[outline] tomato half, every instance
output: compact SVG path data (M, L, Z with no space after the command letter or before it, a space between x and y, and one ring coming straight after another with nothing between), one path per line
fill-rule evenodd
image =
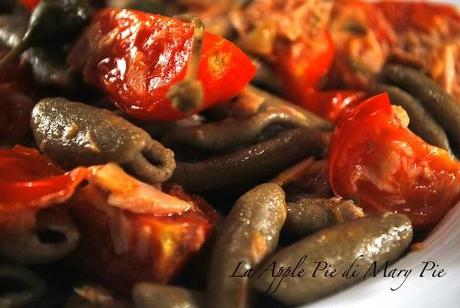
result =
M250 2L232 14L231 19L239 35L238 40L243 48L256 55L273 68L278 74L283 84L286 94L292 101L299 102L305 92L320 87L321 80L325 76L334 57L335 49L328 28L331 13L335 1L263 0Z
M31 11L39 4L40 0L20 0L20 3L29 10Z
M365 97L365 92L350 90L335 90L333 91L325 91L321 92L313 91L304 94L301 101L301 105L307 109L311 111L332 122L335 122L344 108L361 100Z
M379 72L387 57L389 52L389 47L396 43L397 38L392 26L386 19L384 15L367 1L353 0L336 1L334 7L329 28L333 41L336 47L336 55L328 75L328 84L337 87L345 88L366 89L373 75Z
M69 63L72 67L82 70L86 81L104 91L120 109L137 118L162 121L179 119L186 115L173 108L166 96L170 87L185 78L186 68L190 59L193 40L193 25L177 19L130 10L104 9L97 12L89 26L69 55ZM203 39L202 52L199 64L198 78L202 83L204 94L204 109L214 104L226 101L237 94L255 76L255 68L248 56L232 43L221 37L206 32Z
M22 213L27 212L34 213L41 208L54 205L64 201L72 195L78 184L87 177L87 172L83 169L79 169L66 173L57 166L51 162L44 156L40 155L37 150L20 146L17 146L11 150L0 150L0 228L16 222L20 223Z
M297 42L288 44L280 44L275 52L276 58L275 68L282 74L288 95L296 102L301 101L303 96L306 92L317 88L321 80L327 73L332 63L335 53L334 45L328 31L324 31L317 34L313 37L306 37Z
M215 211L201 198L186 194L179 186L165 187L165 192L187 202L191 205L191 209L179 215L159 216L147 214L139 214L113 207L107 203L106 195L94 185L90 184L78 192L70 203L70 214L82 234L80 244L75 253L74 264L86 273L120 291L130 293L135 282L146 281L165 283L178 273L188 259L198 251L209 237L217 216Z
M372 4L375 8L384 14L386 18L397 31L404 31L410 28L428 32L438 28L446 20L453 22L460 23L460 14L458 10L454 5L448 4L434 3L414 1L378 1Z
M429 228L436 224L452 206L460 200L460 164L447 152L426 143L404 126L392 108L387 94L380 94L360 103L342 114L332 138L329 150L329 179L334 192L339 196L356 200L367 211L380 213L389 211L407 214L411 219L415 227L421 229Z

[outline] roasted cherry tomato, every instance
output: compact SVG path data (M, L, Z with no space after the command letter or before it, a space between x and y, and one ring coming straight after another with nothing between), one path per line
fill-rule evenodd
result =
M83 169L75 169L74 171L66 173L57 166L51 162L44 156L40 155L37 150L20 146L17 146L11 150L0 150L0 228L12 227L16 224L22 224L26 223L24 214L33 214L41 208L54 205L64 201L72 195L75 189L80 182L87 177L87 172ZM33 219L33 215L29 218Z
M107 197L97 186L90 184L79 192L70 204L70 213L81 233L81 242L75 254L74 263L83 271L122 292L130 292L134 283L141 281L167 282L179 271L188 259L200 249L211 233L213 224L217 217L215 211L202 199L196 196L187 195L179 186L165 187L163 191L190 203L191 209L179 215L157 216L149 214L139 214L113 207L107 203Z
M31 11L39 4L40 0L20 0L21 4L25 7Z
M86 81L104 91L118 107L134 117L151 120L173 120L186 116L172 107L166 96L170 87L185 78L186 69L191 56L194 28L192 24L173 18L129 10L104 9L96 13L90 25L69 55L69 62L72 67L82 70ZM199 64L198 79L202 84L204 92L204 104L201 109L225 101L239 93L255 74L255 68L249 58L235 45L221 37L205 32Z
M333 60L335 52L334 45L328 32L324 30L321 34L317 34L313 37L304 37L301 41L290 44L280 44L276 51L277 58L276 65L277 69L282 75L284 80L287 93L294 101L301 101L306 91L310 91L318 87L321 79L326 75Z
M444 20L449 20L460 24L460 14L454 5L446 4L411 1L377 1L371 4L378 10L382 12L393 27L398 31L404 31L410 28L416 29L427 32L432 31L440 26Z
M232 15L232 21L239 35L238 40L243 48L263 59L267 63L277 72L282 82L287 96L292 100L298 102L306 91L310 91L320 86L320 82L328 70L333 58L335 50L328 28L330 13L334 5L334 1L264 0L253 0Z
M363 99L365 95L364 92L351 90L337 90L335 91L328 91L322 92L312 91L304 94L301 101L301 105L307 109L333 122L335 122L339 115L345 107L357 102Z
M348 88L365 89L368 85L374 75L379 72L387 57L389 52L389 47L396 43L397 38L392 26L385 18L385 16L367 1L353 0L341 0L335 2L329 27L330 33L336 48L336 54L331 68L328 74L328 85Z
M387 94L380 94L356 105L354 108L348 108L340 117L329 148L329 179L335 193L340 196L357 200L366 211L380 213L390 211L408 215L417 229L425 229L433 226L443 217L446 212L460 200L460 164L447 152L426 143L406 128L407 116L403 111L399 113L392 109Z

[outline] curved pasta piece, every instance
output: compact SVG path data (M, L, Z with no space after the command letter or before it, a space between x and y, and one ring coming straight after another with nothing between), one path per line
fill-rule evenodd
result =
M141 308L158 307L168 307L172 306L177 307L198 308L204 306L204 296L200 291L165 285L161 284L147 283L140 282L135 285L132 292L132 297L137 307Z
M310 157L302 161L283 171L274 178L272 182L276 183L282 187L287 191L292 187L303 192L311 194L317 197L329 197L333 195L331 187L328 180L328 167L327 160L315 160L311 157Z
M6 308L19 307L23 307L33 302L41 297L46 292L46 287L43 281L32 272L24 268L1 265L0 268L0 281L6 281L11 289L11 291L3 290L0 295L0 306Z
M200 149L218 152L227 151L242 146L246 146L256 141L263 131L272 125L277 124L309 128L311 123L295 116L291 113L275 108L272 110L262 111L250 117L241 119L230 119L219 122L207 123L202 125L190 127L178 127L167 132L162 141L167 146L174 148L175 145L182 145L195 147Z
M39 149L57 162L67 167L86 166L114 162L121 164L132 170L138 177L150 183L159 183L168 180L174 171L175 166L174 153L150 137L148 133L110 111L75 102L69 101L63 98L49 98L39 101L32 111L32 130Z
M49 209L38 213L36 217L36 227L32 230L25 230L21 232L3 232L1 236L0 247L0 256L15 263L25 265L41 264L55 262L67 256L74 251L78 244L80 239L80 235L76 227L71 219L65 211L61 209Z
M317 130L301 128L297 128L280 132L278 135L273 138L234 152L214 157L198 162L178 162L176 170L172 177L171 181L182 185L186 190L193 191L201 191L241 185L256 180L272 176L294 163L307 156L318 155L325 149L328 142L328 134Z
M343 200L339 198L317 198L305 196L299 196L297 200L287 203L287 215L284 227L284 231L292 237L299 239L304 237L312 233L332 225L360 218L365 216L363 210L357 206L350 200Z
M243 89L239 95L237 100L225 106L223 112L225 116L236 117L244 117L254 115L255 113L263 111L276 110L290 115L291 118L295 119L304 126L326 131L331 131L334 127L332 123L309 111L308 110L253 86L249 85Z

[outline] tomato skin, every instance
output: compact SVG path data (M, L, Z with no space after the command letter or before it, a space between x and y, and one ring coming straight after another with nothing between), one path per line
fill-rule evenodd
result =
M417 29L422 31L429 32L437 28L442 22L442 20L450 20L460 24L460 16L459 12L454 5L438 3L434 3L414 1L378 1L371 4L377 10L383 13L386 18L394 27L398 31L403 31L409 28Z
M329 148L329 179L334 192L340 197L356 199L366 211L380 213L389 211L401 213L408 215L417 229L426 229L432 227L443 217L446 212L460 200L460 163L444 150L429 145L398 122L392 109L387 94L380 94L369 99L348 110L340 117Z
M20 0L21 4L29 10L31 11L39 4L40 0Z
M104 9L97 12L88 28L69 55L69 63L73 68L81 69L87 82L103 90L119 108L136 118L162 121L182 119L185 115L172 107L166 95L172 84L184 79L188 62L190 58L193 39L193 25L176 19L130 10ZM206 32L203 39L202 53L199 65L198 78L202 83L204 91L204 109L214 104L225 101L239 93L255 74L255 68L246 54L230 42L218 36Z
M300 41L292 44L279 45L275 52L276 58L276 67L283 77L287 93L293 101L302 101L302 97L308 92L318 88L320 81L327 73L333 61L335 53L335 48L331 38L329 32L325 30L313 38L307 37Z
M368 1L352 0L342 0L335 3L329 27L333 41L336 47L336 55L328 75L328 85L333 87L363 89L366 89L372 76L380 71L389 52L389 46L394 45L397 41L397 37L391 24L387 21L382 13L378 10Z
M97 278L116 290L129 294L134 284L140 281L148 281L166 283L179 272L187 260L199 250L210 235L217 216L215 211L201 198L186 194L179 186L165 187L165 192L191 203L195 208L180 215L164 216L158 216L146 214L137 214L108 206L110 210L105 213L105 196L91 184L78 192L70 203L69 213L75 222L81 233L81 241L72 262L83 271L93 277Z
M63 201L71 196L76 188L87 176L87 172L83 169L79 169L66 173L50 161L44 156L40 155L37 150L20 146L17 146L11 150L0 150L0 229L5 228L14 227L15 223L21 223L21 213L26 212L34 213L40 209L48 206L52 206Z
M333 90L321 92L313 91L304 94L302 98L301 105L307 109L328 120L332 122L335 122L344 108L350 105L350 104L354 104L360 101L364 98L365 94L364 92L351 90Z
M234 12L231 19L234 26L238 33L238 42L244 49L262 59L264 63L270 65L272 69L278 73L286 96L294 102L299 102L304 92L320 87L320 81L326 74L333 59L335 51L333 42L328 30L331 12L335 5L335 1L272 0L261 0L257 1L251 1Z

